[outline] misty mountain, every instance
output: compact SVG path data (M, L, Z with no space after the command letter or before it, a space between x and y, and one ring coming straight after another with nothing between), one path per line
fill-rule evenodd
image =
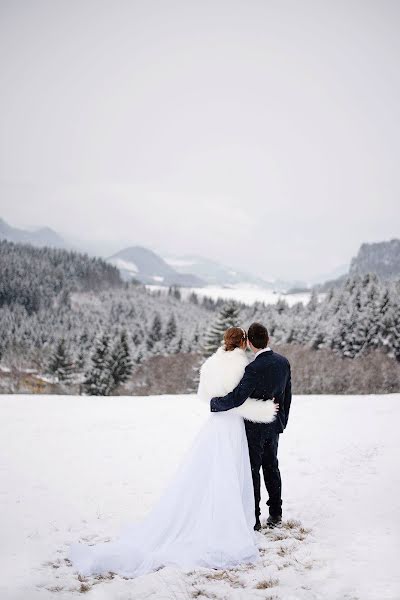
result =
M146 248L138 246L134 246L122 250L107 259L107 261L117 267L120 271L122 277L126 280L136 279L144 284L163 285L167 286L174 285L179 285L185 287L201 287L205 285L204 280L197 276L190 273L180 273L169 264L162 258L154 252Z
M31 231L17 228L10 226L5 220L0 218L0 239L1 239L16 243L25 243L40 247L45 246L63 248L67 246L65 240L55 231L48 227L39 228Z
M286 291L296 284L282 281L269 281L244 271L240 271L224 265L216 261L195 255L187 255L183 256L166 256L165 261L178 272L182 274L192 274L202 279L208 285L212 285L220 287L231 286L251 285L267 289L271 289L279 291Z
M391 239L393 240L376 243L366 243L362 244L356 257L352 259L350 267L350 275L362 275L368 273L374 273L383 279L392 279L400 276L400 239Z

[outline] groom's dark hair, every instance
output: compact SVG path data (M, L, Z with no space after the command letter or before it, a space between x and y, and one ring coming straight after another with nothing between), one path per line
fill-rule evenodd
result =
M251 324L248 330L248 339L255 348L260 349L267 347L269 339L268 329L261 324L256 322Z

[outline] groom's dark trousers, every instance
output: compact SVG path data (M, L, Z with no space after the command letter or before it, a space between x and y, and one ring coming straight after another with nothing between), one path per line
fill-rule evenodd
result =
M245 420L246 433L248 442L250 461L252 473L255 503L255 511L256 517L260 517L261 484L260 471L262 467L264 481L269 497L268 503L270 516L277 517L282 515L282 499L281 495L282 487L277 455L279 439L279 433L269 433L264 424L253 423Z
M211 412L226 411L243 404L248 397L255 398L261 401L274 398L279 407L275 421L269 424L245 422L253 480L255 503L255 514L258 519L260 513L260 470L263 470L264 481L269 495L268 503L270 516L280 516L282 512L281 490L282 486L277 456L279 436L284 430L288 421L292 395L291 390L291 371L289 361L284 357L268 349L259 354L246 368L242 379L234 390L225 396L213 398L210 403Z

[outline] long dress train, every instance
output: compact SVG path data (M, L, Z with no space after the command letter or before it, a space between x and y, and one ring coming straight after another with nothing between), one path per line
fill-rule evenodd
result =
M229 568L242 563L255 562L259 559L254 537L254 499L247 443L243 418L236 414L220 413L210 415L202 427L185 459L155 506L142 521L127 528L116 541L94 545L74 544L70 549L69 558L76 569L84 576L112 572L128 577L135 577L158 569L164 566L172 566L188 569L197 567L220 568Z

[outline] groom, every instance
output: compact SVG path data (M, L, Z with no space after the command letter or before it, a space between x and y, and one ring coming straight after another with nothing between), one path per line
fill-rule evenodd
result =
M279 406L276 418L271 424L257 423L245 420L245 425L248 443L254 490L256 523L254 529L258 531L261 527L260 520L260 501L261 497L260 482L260 468L262 467L264 479L268 494L269 517L267 521L267 527L272 528L280 524L282 519L281 479L277 456L279 437L287 425L291 401L291 373L289 361L284 357L272 351L268 346L269 336L267 329L261 324L253 322L248 331L248 346L255 354L255 359L246 368L243 377L235 389L223 397L212 398L210 404L211 412L226 411L243 404L247 398L252 397L261 400L274 399Z

